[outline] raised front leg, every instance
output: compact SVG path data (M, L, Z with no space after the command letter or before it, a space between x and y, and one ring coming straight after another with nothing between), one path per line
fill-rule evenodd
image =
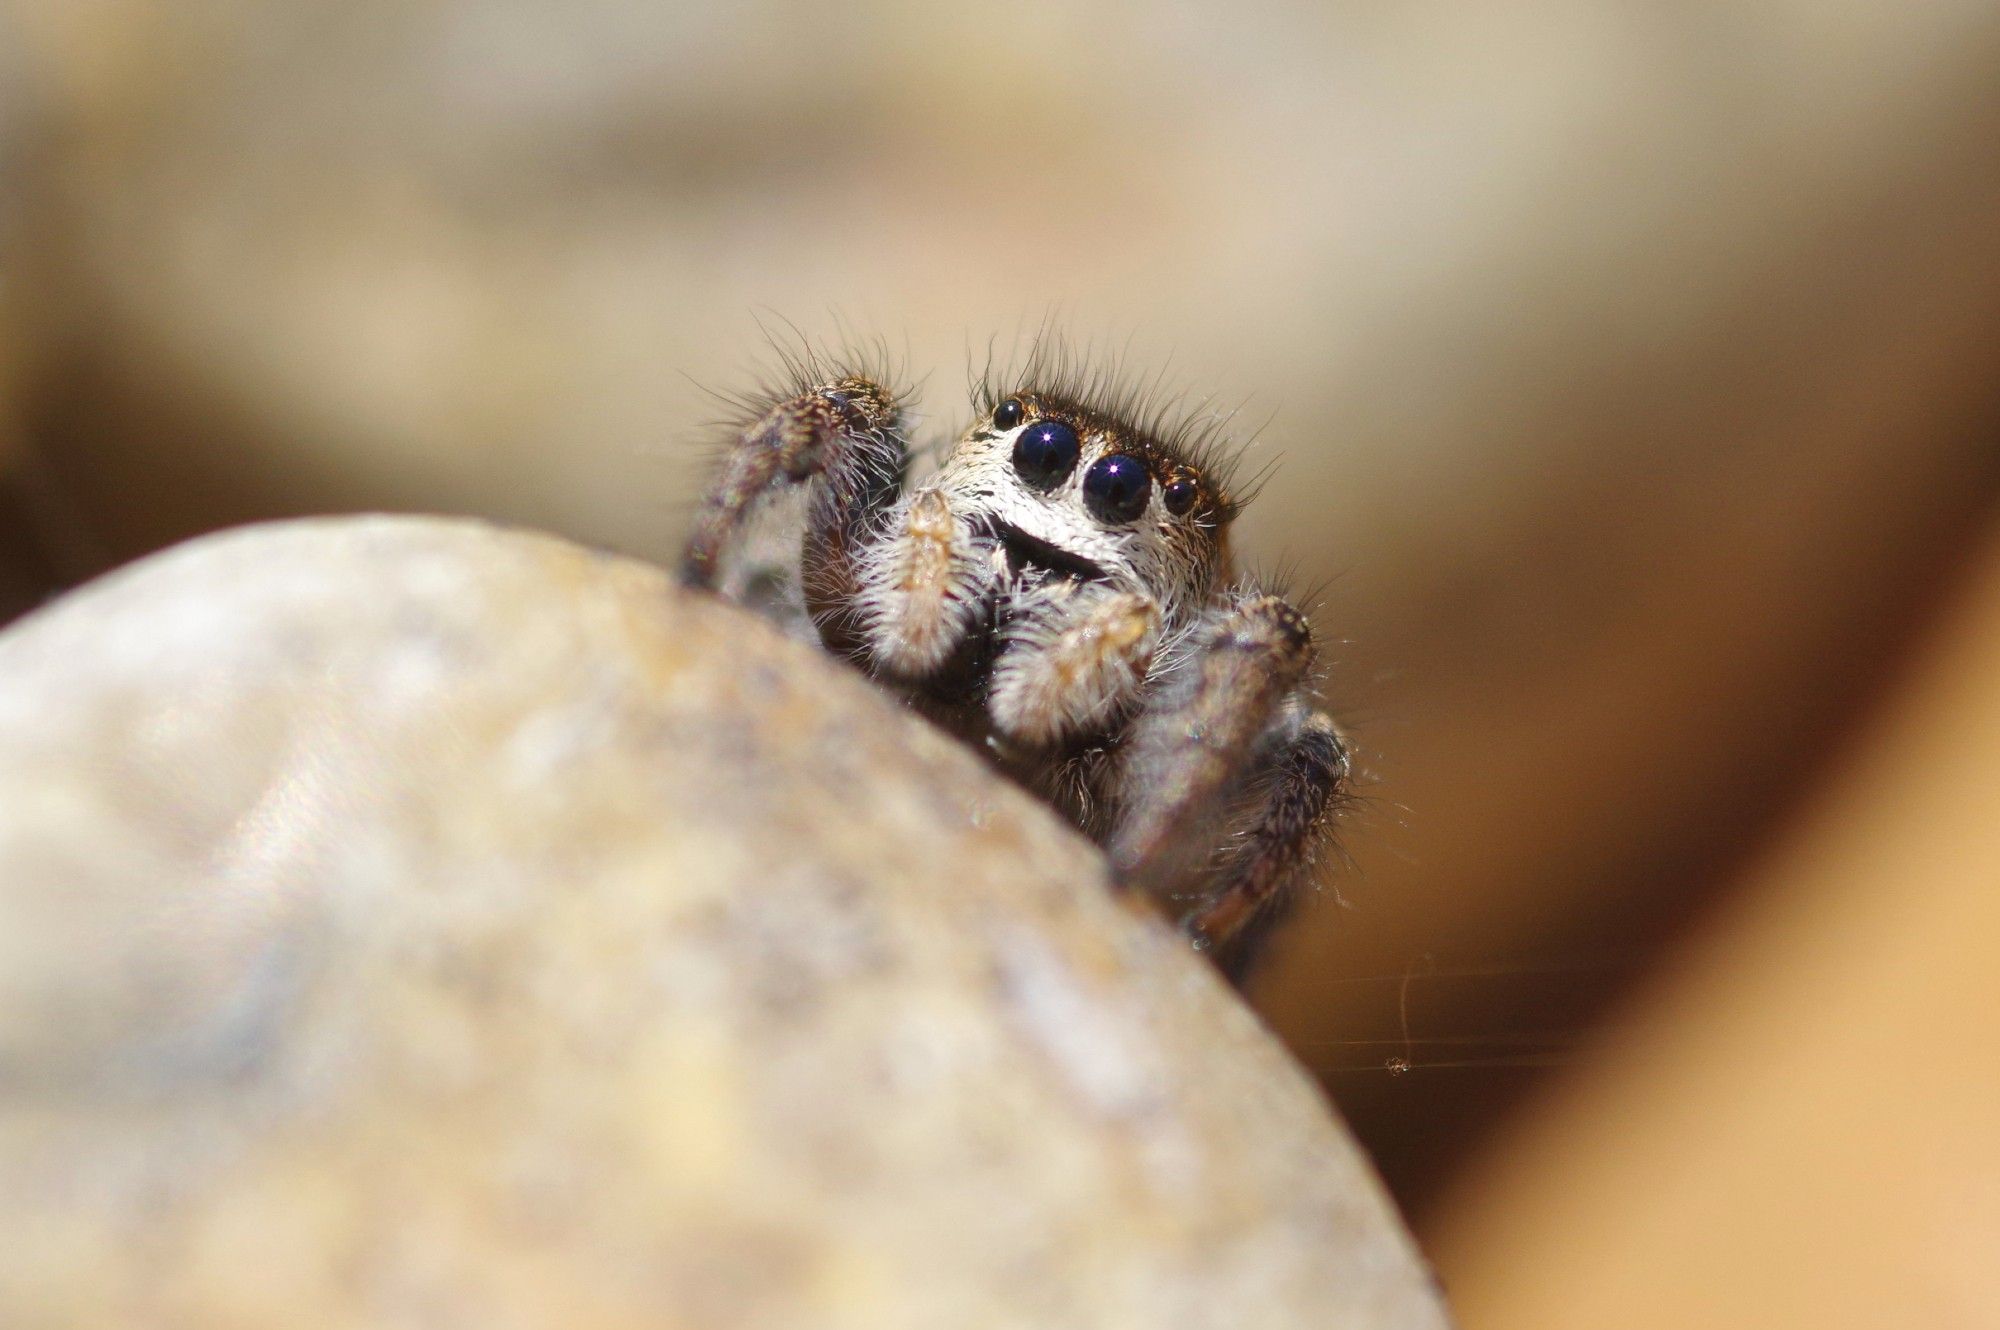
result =
M1161 900L1232 977L1239 977L1257 942L1281 914L1291 888L1311 862L1347 776L1346 751L1332 722L1303 700L1314 656L1309 629L1302 615L1277 596L1241 598L1195 633L1177 676L1164 681L1157 700L1136 719L1115 763L1114 786L1120 811L1108 843L1114 864L1129 883Z
M752 533L762 507L782 493L804 486L807 509L800 573L804 608L815 616L830 647L850 650L852 627L842 609L851 601L857 552L870 528L901 493L908 455L901 401L888 389L868 378L844 376L803 388L753 414L730 443L718 475L701 504L681 561L680 576L684 584L720 590L728 558Z

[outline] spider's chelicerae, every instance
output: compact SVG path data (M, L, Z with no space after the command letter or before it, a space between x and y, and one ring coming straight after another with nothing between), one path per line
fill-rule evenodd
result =
M855 663L1059 808L1105 847L1121 880L1157 900L1238 979L1325 843L1349 773L1341 732L1313 700L1314 646L1303 614L1233 569L1227 533L1240 508L1218 419L1146 409L1141 394L1043 342L1016 376L985 375L975 386L977 418L928 475L912 476L908 402L884 374L832 365L810 352L789 359L785 380L748 400L684 554L683 580L756 605Z

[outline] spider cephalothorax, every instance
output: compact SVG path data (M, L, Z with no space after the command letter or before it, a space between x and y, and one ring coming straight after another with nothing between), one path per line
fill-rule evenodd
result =
M1213 946L1238 973L1310 864L1346 782L1347 756L1336 727L1310 700L1313 653L1309 626L1291 605L1233 573L1226 533L1239 508L1219 421L1196 413L1177 420L1143 410L1135 392L1079 370L1045 345L1016 376L985 378L974 391L977 418L927 477L910 477L904 398L881 374L829 368L809 354L790 363L788 382L750 400L684 556L685 580L764 607L892 686L923 713L981 747L1004 771L1053 802L1104 845L1125 880L1164 902L1201 946Z

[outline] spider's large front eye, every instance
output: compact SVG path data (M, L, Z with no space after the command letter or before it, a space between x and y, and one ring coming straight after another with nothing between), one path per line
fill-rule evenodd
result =
M992 416L993 425L1000 430L1009 430L1020 424L1025 414L1024 407L1018 399L1009 398L1001 402L995 409Z
M1016 437L1013 452L1013 464L1022 478L1036 488L1049 489L1066 479L1073 469L1080 454L1079 438L1072 427L1058 420L1042 420L1028 427Z
M1137 520L1145 511L1150 497L1151 479L1145 463L1134 456L1113 453L1100 458L1086 473L1082 487L1086 506L1095 517L1108 524L1125 524Z

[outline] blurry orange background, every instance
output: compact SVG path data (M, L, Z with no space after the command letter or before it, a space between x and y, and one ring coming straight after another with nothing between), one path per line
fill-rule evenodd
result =
M1242 548L1317 585L1330 700L1361 737L1373 778L1337 870L1254 994L1375 1153L1470 1326L2000 1324L2000 688L2000 10L1988 3L1413 7L1083 3L977 8L526 0L19 0L0 16L0 614L180 537L257 517L381 507L479 513L662 559L683 531L715 388L743 385L764 357L758 310L822 336L881 335L907 358L938 436L963 425L962 367L1057 308L1068 327L1246 407L1277 478L1242 522Z

